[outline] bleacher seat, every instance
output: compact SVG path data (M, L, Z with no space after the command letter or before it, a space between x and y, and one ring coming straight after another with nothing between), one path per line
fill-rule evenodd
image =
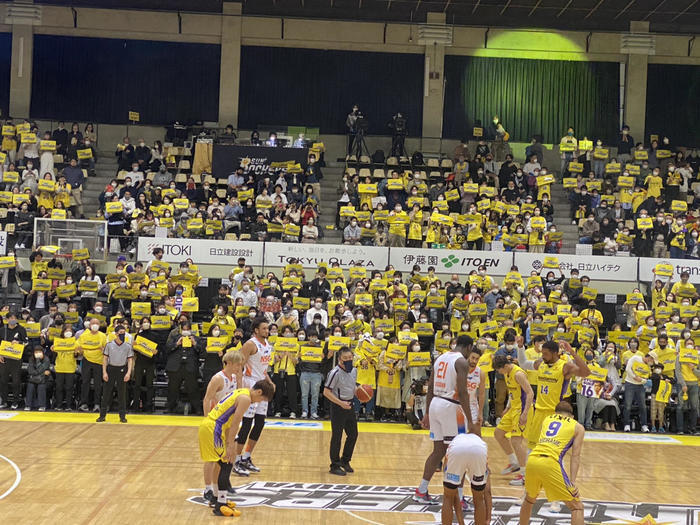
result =
M376 178L380 178L382 179L386 177L384 169L380 168L375 168L373 171L373 177Z

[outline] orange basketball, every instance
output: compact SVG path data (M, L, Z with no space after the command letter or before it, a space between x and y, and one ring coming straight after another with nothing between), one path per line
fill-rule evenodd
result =
M355 395L358 400L362 403L368 403L372 398L374 393L373 388L369 385L361 385L356 388Z

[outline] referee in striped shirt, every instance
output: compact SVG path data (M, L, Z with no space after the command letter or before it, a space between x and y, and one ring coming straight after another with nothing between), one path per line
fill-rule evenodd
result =
M324 390L324 396L332 402L330 413L332 432L330 447L330 473L341 476L354 472L350 464L358 435L356 416L353 406L353 400L357 383L357 370L353 368L353 352L345 345L338 352L338 364L328 375ZM347 435L341 458L340 451L343 432Z

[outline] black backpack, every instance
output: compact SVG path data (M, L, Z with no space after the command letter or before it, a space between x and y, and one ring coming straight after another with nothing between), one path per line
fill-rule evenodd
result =
M372 163L375 164L384 164L385 160L385 153L381 150L376 150L372 156L371 157Z

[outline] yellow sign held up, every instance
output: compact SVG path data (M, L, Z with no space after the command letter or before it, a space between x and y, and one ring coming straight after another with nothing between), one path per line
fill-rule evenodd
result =
M133 122L139 122L140 120L140 114L139 112L129 111L128 114L128 119Z

